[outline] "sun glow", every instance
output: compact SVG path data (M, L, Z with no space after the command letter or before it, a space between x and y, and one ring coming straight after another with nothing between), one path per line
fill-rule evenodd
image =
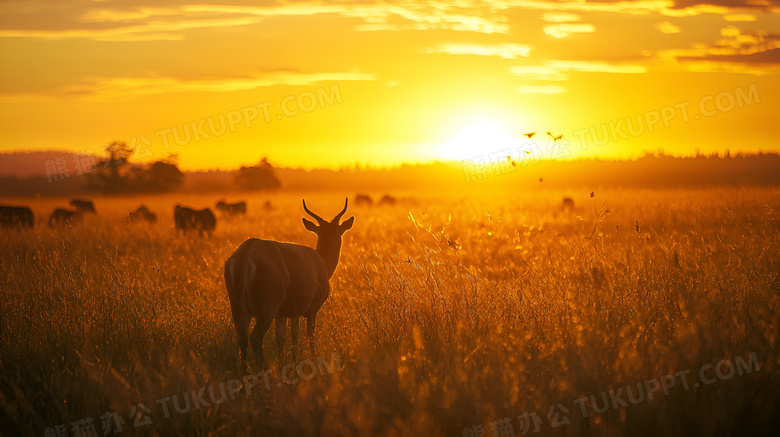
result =
M519 141L510 134L504 125L493 120L476 120L467 124L455 132L451 139L443 144L438 149L438 155L444 159L455 160L460 160L487 154L505 148L515 149Z

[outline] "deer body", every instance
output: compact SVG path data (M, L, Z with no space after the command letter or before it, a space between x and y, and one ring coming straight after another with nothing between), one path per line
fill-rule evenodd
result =
M262 340L272 321L276 320L276 338L280 353L283 348L287 319L291 319L292 344L297 344L298 334L298 318L304 316L307 320L307 333L313 348L313 340L317 313L330 294L329 280L337 267L341 245L341 235L353 225L354 217L341 224L337 223L346 208L329 223L307 210L304 202L305 210L319 221L319 226L303 218L305 227L318 235L317 249L294 244L252 238L244 242L226 262L224 274L234 322L237 330L242 368L246 367L248 344L248 332L251 319L255 317L256 323L251 334L252 346L260 364L265 364L262 346Z

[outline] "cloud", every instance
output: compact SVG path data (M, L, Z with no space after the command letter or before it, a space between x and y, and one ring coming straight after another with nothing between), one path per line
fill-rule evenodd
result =
M448 43L435 48L428 49L426 53L441 53L453 55L468 55L491 56L497 56L506 59L514 59L518 57L528 57L532 48L528 45L515 44L513 43L490 45L486 45L463 43Z
M771 34L765 31L751 32L746 32L730 24L720 31L722 38L709 45L699 45L691 49L685 49L667 50L656 53L658 57L676 62L686 70L700 72L732 73L758 75L775 74L780 72L780 34Z
M780 0L604 0L600 1L582 0L563 0L559 1L543 0L489 0L494 7L501 9L520 8L559 12L604 12L637 15L646 15L659 13L663 15L677 17L695 16L705 14L725 14L740 10L750 9L776 12L780 11Z
M552 81L563 81L568 80L567 72L605 73L614 74L638 74L647 72L644 66L629 64L614 64L601 62L587 61L557 60L544 61L543 65L532 65L516 66L510 67L510 73L527 80Z
M760 76L774 74L780 74L780 64L774 65L768 64L753 65L743 62L722 62L725 60L703 60L699 57L688 62L681 64L686 71L694 72L707 73L747 74L748 75Z
M731 62L754 64L776 64L780 65L780 48L774 48L768 50L749 54L717 55L705 56L704 59Z
M258 18L231 16L210 16L206 14L190 14L170 9L155 8L133 11L117 11L99 10L86 12L73 24L74 28L37 29L33 28L16 29L10 28L0 29L0 37L21 37L45 39L91 39L99 41L131 41L176 40L184 39L183 32L187 30L220 27L230 28L258 23Z
M572 24L568 23L558 24L546 26L544 28L544 33L552 36L556 38L564 38L576 33L591 33L595 31L595 26L591 24L581 23Z
M216 13L244 13L264 17L285 15L289 16L323 14L335 14L362 19L364 23L355 28L360 31L401 30L428 30L441 29L487 33L506 33L509 28L504 17L490 13L486 8L468 8L437 3L408 1L390 4L386 3L364 3L349 5L337 3L312 3L286 4L279 6L222 6L202 5L188 6L186 10Z
M555 85L523 85L519 87L519 92L527 94L559 94L565 92L565 88L561 86Z
M673 8L678 9L690 8L702 5L708 5L718 7L736 9L745 9L749 8L760 9L765 9L771 7L780 7L780 0L674 0L674 4Z
M49 39L62 39L83 38L108 41L141 41L159 39L184 39L184 31L208 27L230 28L243 25L256 24L272 18L320 15L331 15L358 19L354 29L361 31L396 30L448 30L487 33L506 33L509 29L506 19L491 7L458 4L450 5L433 2L416 2L412 1L347 4L335 2L316 2L276 3L253 5L220 4L220 0L212 0L212 4L188 4L184 1L174 0L155 2L114 2L110 4L102 2L74 1L55 5L41 0L30 0L5 6L4 14L0 18L0 37L23 37Z
M286 72L281 71L241 77L198 78L190 79L167 77L129 77L87 78L82 83L68 86L45 95L11 95L3 96L3 100L21 101L57 97L78 97L95 100L127 100L141 96L185 92L226 92L247 90L278 85L303 86L321 82L358 81L376 81L375 75L351 72L313 73Z
M552 60L545 63L560 70L582 72L588 72L628 74L646 73L646 68L640 65L626 64L613 64L600 62L586 61Z
M259 23L272 18L323 15L329 15L356 19L352 29L362 31L444 30L474 32L489 34L505 34L511 29L505 12L514 9L530 9L543 12L543 20L553 25L545 27L545 33L561 39L574 33L589 33L595 30L594 25L579 23L578 12L598 12L641 15L657 14L678 17L712 14L728 15L734 20L748 20L745 10L780 11L780 0L608 0L600 1L578 0L461 0L449 2L401 0L390 2L368 0L358 3L350 3L334 0L305 0L299 1L279 0L248 3L234 0L206 0L189 5L187 0L122 0L107 2L76 0L65 2L52 2L48 0L28 0L5 3L0 18L0 37L22 37L52 39L82 38L111 41L182 40L188 31L205 28L229 28Z
M667 34L673 34L681 32L681 27L675 25L668 21L663 22L659 23L654 27L662 33Z

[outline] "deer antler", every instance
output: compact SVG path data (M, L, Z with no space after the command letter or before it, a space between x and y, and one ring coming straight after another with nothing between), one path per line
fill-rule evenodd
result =
M319 216L309 210L306 205L305 200L304 198L303 200L303 207L306 213L307 213L317 220L317 222L321 225L327 222Z
M343 216L347 209L348 203L348 198L345 198L345 204L343 210L338 214L334 217L333 222L338 223L341 217Z

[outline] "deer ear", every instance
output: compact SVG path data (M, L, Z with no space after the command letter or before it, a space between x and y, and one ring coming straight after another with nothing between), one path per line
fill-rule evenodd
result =
M340 226L341 232L343 233L352 228L352 227L354 223L354 216L353 216L343 222Z
M306 229L312 232L316 233L318 229L318 226L313 223L305 218L302 218L303 223Z

